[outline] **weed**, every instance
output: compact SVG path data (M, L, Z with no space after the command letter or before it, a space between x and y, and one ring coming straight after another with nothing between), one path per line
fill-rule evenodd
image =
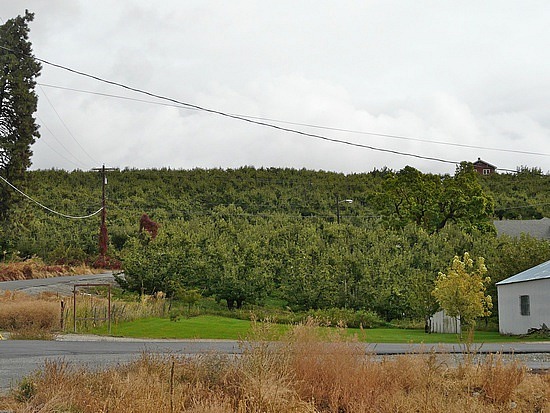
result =
M20 383L16 391L15 390L14 398L19 402L25 403L30 401L32 397L36 394L36 386L31 378L24 378Z

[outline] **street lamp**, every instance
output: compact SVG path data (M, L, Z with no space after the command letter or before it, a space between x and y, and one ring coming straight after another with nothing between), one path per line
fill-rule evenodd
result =
M337 223L340 224L340 204L343 203L353 203L353 200L351 199L346 199L340 200L338 195L336 195L336 200L337 218Z

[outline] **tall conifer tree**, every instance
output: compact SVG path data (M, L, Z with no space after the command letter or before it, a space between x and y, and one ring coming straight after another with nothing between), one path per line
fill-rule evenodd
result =
M0 27L0 174L6 179L16 185L21 183L24 177L24 173L31 164L31 146L39 136L38 127L33 116L37 108L37 96L35 92L36 78L40 74L41 66L33 57L31 43L28 39L29 30L28 23L34 19L34 14L26 11L24 16L19 16L9 20ZM15 192L4 183L0 183L0 220L5 222L9 215L10 208L16 198Z

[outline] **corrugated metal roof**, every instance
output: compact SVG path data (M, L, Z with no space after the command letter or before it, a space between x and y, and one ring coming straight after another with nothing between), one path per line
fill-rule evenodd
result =
M499 235L505 234L514 237L518 237L522 234L527 234L538 239L550 239L550 218L544 218L536 220L502 220L492 221Z
M495 284L500 285L515 283L550 278L550 260L539 265L517 274Z

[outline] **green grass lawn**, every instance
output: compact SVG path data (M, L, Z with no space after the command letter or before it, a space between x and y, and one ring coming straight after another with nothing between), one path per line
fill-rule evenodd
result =
M248 321L222 317L205 315L191 318L183 318L176 321L172 321L166 318L150 318L117 324L112 326L111 335L138 338L201 339L226 339L239 340L248 338L252 331L252 323ZM455 343L459 341L455 334L427 334L422 330L390 328L361 329L347 329L346 334L351 337L356 336L358 340L365 342L382 343ZM506 336L502 336L497 332L477 331L474 337L475 342L503 342L534 341L529 339ZM282 336L290 327L286 325L272 325L275 336ZM94 330L93 333L100 334L107 334L106 326Z
M112 325L111 331L111 335L116 336L139 338L194 339L228 339L237 340L244 339L252 332L252 323L249 321L217 316L204 315L196 317L179 319L178 321L172 321L166 318L149 318ZM91 331L97 334L107 334L107 326L102 327ZM281 335L288 329L288 326L276 325L276 329L279 330Z

